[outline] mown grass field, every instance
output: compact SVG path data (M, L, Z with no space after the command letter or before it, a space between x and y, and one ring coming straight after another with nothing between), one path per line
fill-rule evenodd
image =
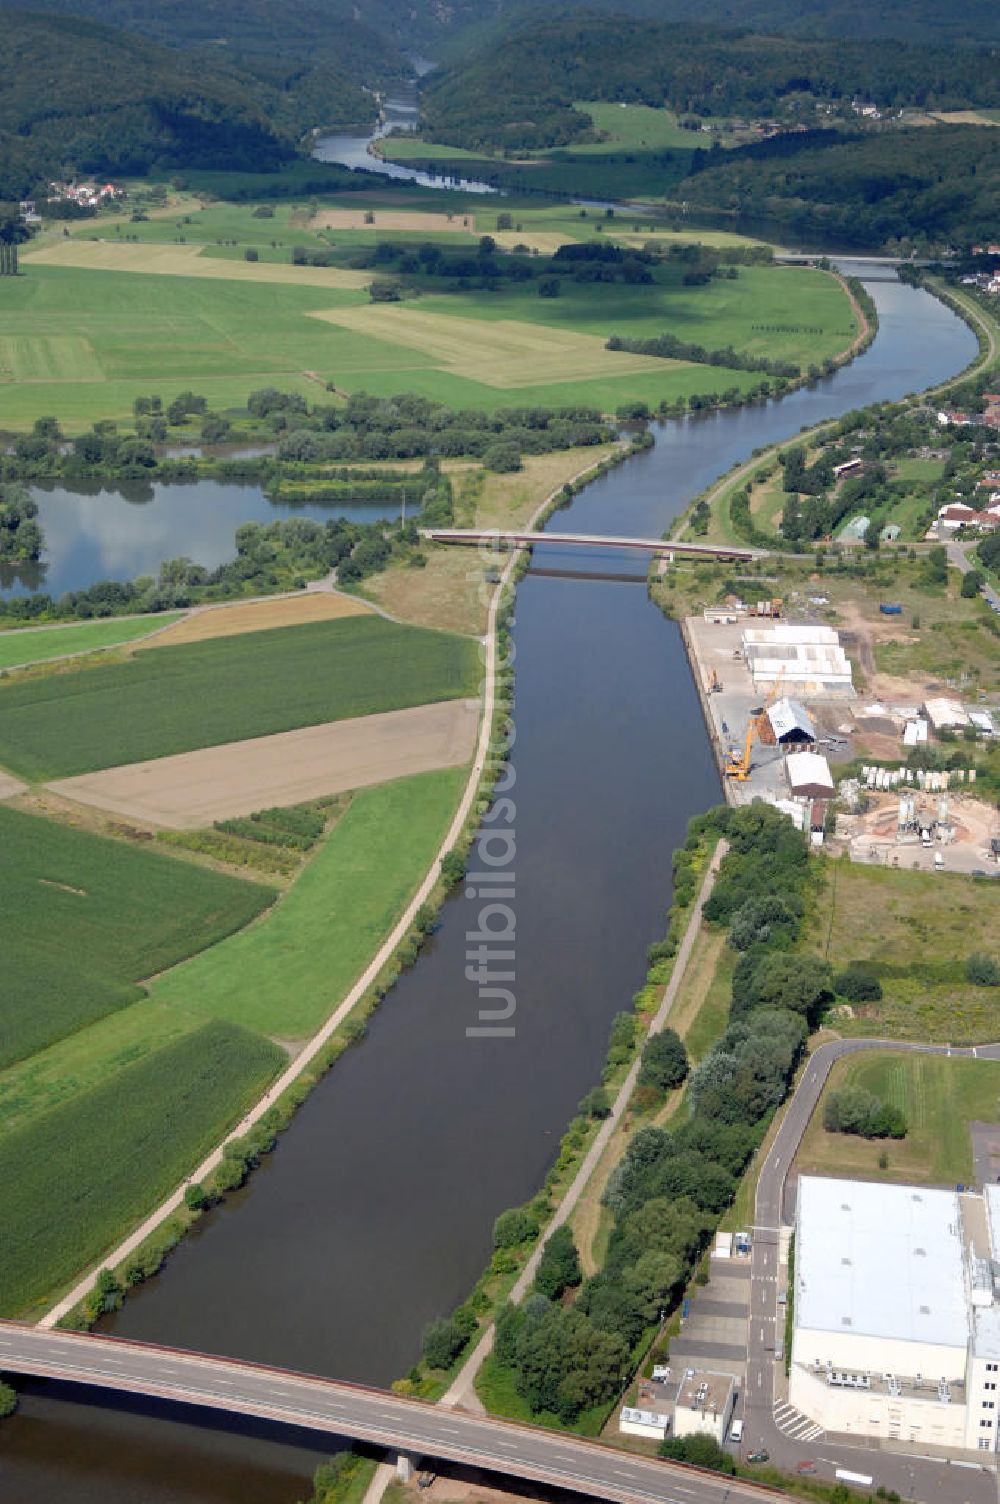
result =
M0 1014L0 1067L23 1059L109 1013L126 1007L142 995L136 983L244 926L274 899L274 890L0 805L0 952L3 956L3 1002Z
M225 1018L287 1041L312 1034L349 989L399 917L431 861L451 819L467 774L465 769L450 769L411 777L360 792L290 891L265 920L160 978L153 987L153 1000L193 1013Z
M997 954L1000 931L1000 884L987 880L857 865L844 860L828 864L826 887L818 899L815 919L810 929L814 947L838 968L855 959L871 960L879 974L884 994L882 1001L853 1005L853 1017L837 1016L834 1024L841 1033L919 1040L962 1043L1000 1039L1000 988L974 987L964 979L965 960L974 950Z
M396 624L367 615L136 653L127 661L0 687L0 764L31 779L53 779L304 726L470 695L478 685L477 647L468 639Z
M182 613L174 612L143 618L119 618L50 628L15 630L0 632L0 670L116 646L138 640L179 620Z
M246 263L237 245L93 244L75 235L57 244L41 244L23 257L23 275L0 282L0 392L6 424L24 428L39 415L53 414L72 432L99 418L129 420L134 396L156 392L167 400L185 388L198 391L217 409L241 405L253 389L272 384L318 399L317 376L343 390L389 395L409 389L457 406L491 408L513 401L507 387L491 384L498 320L534 325L553 351L536 371L527 360L515 374L517 403L559 405L584 403L609 410L636 397L652 402L754 384L751 373L661 361L639 371L629 358L599 350L600 367L580 369L578 343L560 336L585 335L601 345L611 333L645 336L667 330L713 349L730 343L741 350L810 363L844 348L853 338L855 321L835 279L809 268L741 267L739 278L684 288L679 269L653 287L569 284L561 298L541 300L533 287L506 292L421 297L418 311L442 326L437 336L416 344L384 314L410 314L412 304L371 310L384 318L377 331L366 324L369 274L338 268L292 267L286 246L274 252L283 262ZM435 349L437 337L461 342L461 363ZM547 234L572 218L546 220L539 214L530 223ZM575 220L576 234L589 237L594 223ZM165 233L165 221L150 221L139 229ZM334 243L363 231L329 231ZM444 317L464 322L446 331Z
M6 1316L22 1313L95 1260L160 1197L167 1193L253 1102L286 1061L284 1051L267 1040L227 1023L213 1022L0 1140L0 1203L4 1210L3 1258L0 1262L0 1309Z
M795 1164L799 1171L931 1184L969 1183L974 1176L969 1125L972 1120L1000 1122L1000 1062L956 1057L921 1056L882 1051L838 1062L804 1138ZM851 1135L827 1133L822 1124L823 1103L828 1094L846 1085L862 1087L903 1112L909 1128L902 1141L867 1140ZM884 1169L878 1161L884 1153L889 1163Z

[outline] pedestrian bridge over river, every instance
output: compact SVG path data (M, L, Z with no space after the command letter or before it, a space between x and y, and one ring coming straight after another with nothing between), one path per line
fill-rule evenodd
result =
M712 558L748 562L765 555L767 551L734 545L715 545L693 542L638 537L488 529L431 528L421 530L421 536L433 542L472 545L492 545L496 547L520 547L540 544L598 549L630 549L655 555L674 555Z
M379 1390L251 1363L94 1334L64 1331L0 1320L0 1370L13 1375L33 1375L267 1420L357 1440L409 1456L449 1461L621 1504L751 1504L782 1500L782 1495L745 1482L631 1454L572 1436L445 1408Z

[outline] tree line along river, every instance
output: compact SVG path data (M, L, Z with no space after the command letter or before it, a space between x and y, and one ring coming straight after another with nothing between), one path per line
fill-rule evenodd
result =
M364 1045L341 1058L245 1188L203 1218L157 1279L131 1297L110 1328L124 1334L384 1385L411 1368L425 1324L464 1299L490 1256L491 1224L500 1210L529 1198L539 1188L578 1100L600 1075L610 1022L644 980L646 946L661 935L670 898L670 859L690 816L720 798L719 782L678 629L649 602L634 560L620 553L588 554L589 578L558 577L580 560L542 544L517 596L514 786L516 953L514 1036L468 1038L480 1004L465 958L481 905L461 889L446 903L435 938L376 1010ZM26 1384L19 1413L0 1428L0 1499L18 1504L289 1504L305 1495L314 1465L334 1448L321 1438L43 1383ZM817 421L935 384L960 371L977 354L973 333L930 294L882 280L871 285L881 325L869 352L828 378L781 401L658 424L655 446L591 484L553 524L562 530L654 536L730 464Z

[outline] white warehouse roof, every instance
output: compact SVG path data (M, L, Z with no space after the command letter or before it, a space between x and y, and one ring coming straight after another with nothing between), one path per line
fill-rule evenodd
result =
M815 726L804 707L797 701L787 698L781 698L767 709L767 715L776 738L779 742L785 737L794 736L814 742L816 738Z
M798 1227L795 1254L795 1322L800 1328L965 1348L969 1337L959 1203L956 1192L879 1183L801 1176L798 1183Z
M803 792L818 795L833 795L835 787L827 759L823 756L814 752L796 752L788 755L786 762L787 774L791 791L795 793Z
M962 705L957 701L945 698L929 699L924 706L927 717L935 729L958 728L968 725L968 717Z

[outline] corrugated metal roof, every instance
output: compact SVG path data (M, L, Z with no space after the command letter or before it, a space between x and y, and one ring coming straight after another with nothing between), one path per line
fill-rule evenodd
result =
M783 696L767 709L767 715L776 738L780 742L784 737L798 735L813 741L817 740L815 726L804 707L799 702Z
M826 758L813 752L798 752L789 755L786 761L787 772L790 786L793 792L827 790L832 792L835 787Z

